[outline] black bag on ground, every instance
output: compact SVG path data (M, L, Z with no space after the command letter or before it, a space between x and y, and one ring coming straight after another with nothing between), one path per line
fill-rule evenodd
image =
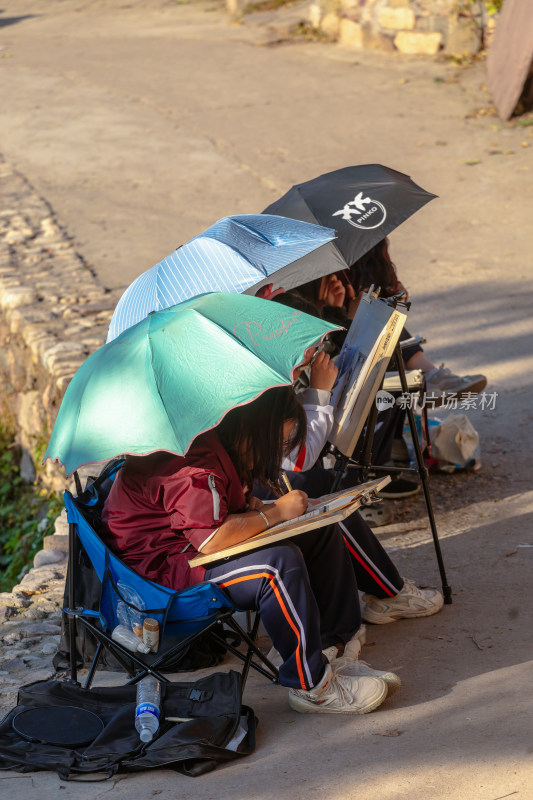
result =
M89 477L84 491L78 494L77 500L84 508L84 515L99 535L101 531L101 516L105 500L110 490L117 471L124 462L124 458L118 458L107 463L97 477ZM195 639L187 649L179 653L176 658L166 664L162 672L188 672L218 665L223 659L227 650L208 633ZM76 605L96 612L99 608L101 593L101 583L82 546L78 544L76 563ZM80 668L88 665L92 662L98 643L84 624L76 624L76 643L77 665ZM69 626L70 621L68 616L63 614L60 646L53 659L54 668L59 671L70 669ZM104 647L100 656L100 665L110 670L123 671L123 667ZM220 624L215 627L214 632L222 639L228 639L232 645L239 645L239 640L235 633L229 631ZM63 605L68 608L69 600L68 593L69 573L67 572ZM169 638L166 644L167 649L176 644L177 640ZM134 662L130 662L132 674L136 671Z
M252 709L241 705L240 676L236 671L218 672L194 682L165 683L161 685L160 727L153 740L146 744L141 742L135 726L136 686L102 687L87 690L67 681L42 681L20 687L17 706L6 715L0 724L0 768L26 772L41 770L55 770L62 780L106 780L118 771L134 771L164 767L193 777L212 771L217 765L251 753L255 748L255 732L256 720ZM17 731L17 716L31 709L48 708L51 716L55 709L74 706L96 715L101 721L100 731L92 741L76 748L26 738ZM165 717L180 717L184 722L165 721Z

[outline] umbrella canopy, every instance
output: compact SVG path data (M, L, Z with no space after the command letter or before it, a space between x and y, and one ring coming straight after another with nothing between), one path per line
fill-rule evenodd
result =
M306 349L319 342L332 327L321 320L265 300L242 295L213 293L197 297L166 310L153 313L95 352L78 370L65 393L45 456L64 465L68 475L83 464L104 461L124 453L143 455L160 449L184 455L196 435L215 426L232 407L249 403L270 387L290 384L293 368L302 362Z
M107 341L112 341L124 330L147 316L150 312L164 309L206 292L231 292L240 293L287 265L335 238L334 230L292 219L285 219L277 215L256 215L225 217L137 278L124 293L118 303L110 324Z
M326 246L317 255L331 267L324 274L337 272L347 268L418 210L436 196L424 190L413 182L409 176L378 164L348 167L324 174L312 180L294 186L282 197L267 207L263 213L280 215L308 222L335 227L338 238ZM302 269L297 261L290 266L291 276L300 277L299 283L292 283L293 288L302 284ZM285 270L283 287L290 288L290 279Z

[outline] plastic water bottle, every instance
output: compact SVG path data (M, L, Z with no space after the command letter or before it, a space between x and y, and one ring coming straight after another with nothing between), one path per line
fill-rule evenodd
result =
M137 690L135 720L135 726L142 742L150 742L158 729L159 725L160 699L160 682L154 677L150 675L137 682Z
M135 589L122 581L118 581L117 587L125 602L120 605L120 617L118 617L120 600L117 605L117 616L120 623L128 626L138 636L142 639L143 631L143 622L146 615L141 613L145 607L143 599Z
M129 629L130 627L130 619L128 606L122 600L118 600L116 607L116 617L119 624Z
M128 628L123 625L119 625L112 630L111 638L116 642L132 652L138 651L145 654L150 653L150 648L144 644L143 640L138 637Z

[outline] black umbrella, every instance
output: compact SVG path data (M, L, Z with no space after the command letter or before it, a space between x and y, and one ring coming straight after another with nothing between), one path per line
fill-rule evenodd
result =
M410 177L390 168L377 164L348 167L324 174L314 179L294 186L282 197L266 208L263 213L283 216L335 228L337 233L337 239L323 246L304 258L295 262L283 271L283 285L286 290L302 284L302 276L307 281L313 279L313 263L320 261L323 267L326 258L331 268L328 272L333 273L346 269L419 209L436 196L424 190L413 182Z

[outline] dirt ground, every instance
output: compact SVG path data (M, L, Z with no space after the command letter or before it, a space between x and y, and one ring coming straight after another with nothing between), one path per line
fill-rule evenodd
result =
M130 776L113 784L114 797L272 797L384 800L530 800L533 796L531 713L531 571L533 563L531 436L533 262L531 253L533 121L530 117L502 123L491 111L483 60L464 67L442 59L428 60L364 52L294 38L281 41L279 17L256 14L239 23L229 21L220 2L89 2L82 0L7 0L0 14L0 64L3 108L0 151L46 198L105 287L121 287L217 219L228 214L258 212L295 183L348 164L382 163L405 172L438 197L391 236L392 254L413 301L408 328L427 337L427 355L461 373L484 372L497 395L495 408L467 412L481 436L482 471L430 478L453 602L436 617L371 628L363 655L374 667L394 669L402 676L403 689L377 712L361 718L301 717L289 711L284 690L253 679L245 697L260 719L256 754L194 782L168 772ZM421 497L397 504L397 521L378 533L406 574L427 585L438 585L439 578ZM22 776L6 773L0 781L13 798L55 796L59 784L54 775ZM99 797L109 786L64 786L63 797Z

